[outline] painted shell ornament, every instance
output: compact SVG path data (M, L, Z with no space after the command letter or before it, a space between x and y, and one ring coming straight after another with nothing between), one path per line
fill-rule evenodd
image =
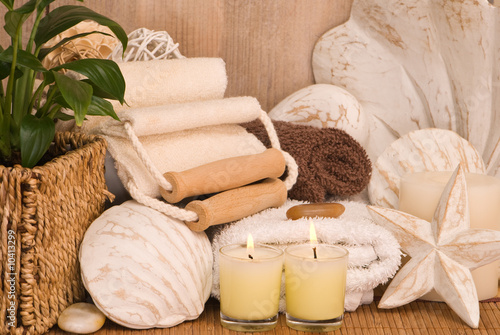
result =
M136 329L172 327L187 320L196 319L203 311L205 303L209 296L212 283L212 266L213 262L210 242L204 232L198 233L193 232L181 221L167 216L135 201L128 201L118 206L111 207L92 223L86 233L81 245L79 258L81 266L82 279L96 306L111 320L123 326Z
M429 128L439 128L453 131L469 142L480 154L486 165L486 172L491 175L500 175L500 88L498 84L500 77L499 56L500 39L497 35L496 23L499 17L499 9L486 0L418 0L354 0L350 19L345 23L330 30L321 37L315 46L312 63L315 80L319 84L332 84L343 88L357 98L369 120L369 137L367 151L374 162L393 141L412 131Z

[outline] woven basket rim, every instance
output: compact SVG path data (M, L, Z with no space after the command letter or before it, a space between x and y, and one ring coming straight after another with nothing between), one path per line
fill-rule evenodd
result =
M60 164L73 159L73 156L81 154L75 150L77 149L90 150L90 147L96 143L103 143L107 148L107 141L101 136L67 131L65 132L56 132L52 144L58 141L59 136L59 141L63 141L67 144L70 144L70 140L73 139L76 141L83 142L82 145L77 146L67 151L57 155L42 165L37 165L32 168L24 167L20 164L16 164L13 166L7 166L0 164L0 168L12 171L17 170L24 172L38 172L38 173L55 168Z
M72 160L73 156L77 155L81 155L76 149L90 150L90 147L95 144L100 142L106 145L106 141L103 137L96 135L89 135L82 133L77 133L67 131L69 132L60 132L56 133L54 142L58 136L65 140L66 144L69 144L70 140L73 139L83 142L83 145L79 145L74 148L56 156L49 161L44 164L45 165L36 166L32 169L35 171L39 169L50 169L66 161Z

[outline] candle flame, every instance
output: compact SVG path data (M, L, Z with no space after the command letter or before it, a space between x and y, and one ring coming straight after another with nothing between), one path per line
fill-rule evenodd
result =
M317 237L314 224L312 220L310 222L310 242L312 246L316 246L318 244Z
M253 259L252 255L254 252L254 243L253 238L251 234L249 234L247 240L247 252L249 256L249 258Z

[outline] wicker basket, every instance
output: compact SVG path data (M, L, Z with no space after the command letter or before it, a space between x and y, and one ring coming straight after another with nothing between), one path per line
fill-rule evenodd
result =
M85 292L81 281L78 258L79 247L85 232L91 222L103 212L106 200L112 196L107 190L104 177L104 164L106 149L106 141L100 137L73 133L57 133L52 152L59 156L42 166L29 169L18 166L11 168L0 166L0 270L1 274L0 291L0 334L39 334L44 333L55 324L60 313L69 305L84 299Z

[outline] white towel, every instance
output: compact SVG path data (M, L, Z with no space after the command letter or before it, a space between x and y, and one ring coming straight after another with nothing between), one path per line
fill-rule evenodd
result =
M126 82L125 100L129 106L122 106L114 100L112 103L117 111L128 108L145 107L192 101L219 99L223 98L227 85L227 80L225 64L221 58L183 58L181 59L168 59L137 62L124 62L118 64Z
M149 136L140 136L140 141L152 162L161 174L170 171L182 171L218 160L227 158L260 153L267 148L255 137L240 126L233 124L210 126L181 131ZM107 141L109 152L115 160L115 164L118 175L124 186L130 191L128 184L132 179L141 193L148 197L161 199L160 187L158 183L147 169L143 161L139 157L130 140L123 137L103 135Z
M124 186L128 189L128 184L132 179L142 195L153 198L161 198L160 185L148 171L147 167L134 148L125 126L129 125L155 167L160 174L170 171L182 171L218 160L233 157L259 153L265 150L264 145L253 135L237 124L257 119L261 114L260 103L253 97L235 97L223 99L182 103L159 106L136 108L122 111L120 115L121 121L117 121L110 118L88 130L90 133L103 135L108 142L108 150L115 160L118 174Z
M374 223L363 202L339 201L346 207L345 212L338 218L314 218L318 241L324 243L341 245L349 250L349 259L347 276L345 310L354 311L360 304L371 303L373 299L373 289L379 285L384 283L394 275L399 267L401 258L400 246L392 234ZM290 244L309 242L309 219L287 220L286 212L289 208L302 202L289 200L285 205L276 209L269 209L221 228L213 236L212 248L214 255L214 276L212 294L215 298L220 298L218 250L224 245L236 243L246 243L247 235L251 233L256 243L262 243L284 248ZM284 286L282 286L280 305L280 311L285 312Z
M138 137L169 133L209 126L225 124L237 124L249 122L258 118L261 114L261 107L256 98L250 97L233 97L231 98L189 102L146 107L141 107L120 111L120 121L109 118L91 131L95 133L100 133L111 136L127 137L123 126L126 122L130 123L135 133Z
M122 119L122 112L126 110L156 106L159 110L167 105L188 102L223 99L227 85L227 79L224 61L220 58L183 58L181 59L168 59L118 63L126 83L125 100L126 104L122 105L117 100L110 100L118 116ZM101 127L110 118L106 116L87 116L87 120L79 130L86 133L93 133L97 127ZM73 130L75 126L73 120L65 122L57 122L58 131Z

